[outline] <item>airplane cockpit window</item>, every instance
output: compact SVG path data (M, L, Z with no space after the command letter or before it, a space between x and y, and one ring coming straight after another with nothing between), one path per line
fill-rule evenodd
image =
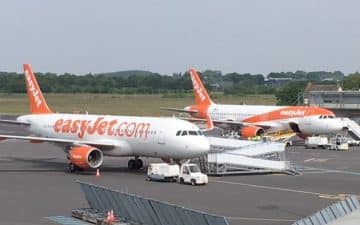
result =
M177 130L176 136L179 136L181 132L180 129L178 132Z
M327 117L333 119L335 118L335 117L331 115L329 116Z
M197 131L199 136L204 136L203 132L199 130L200 131Z
M188 131L189 135L196 136L198 135L196 131Z
M181 136L187 136L188 134L188 132L186 130L182 132Z

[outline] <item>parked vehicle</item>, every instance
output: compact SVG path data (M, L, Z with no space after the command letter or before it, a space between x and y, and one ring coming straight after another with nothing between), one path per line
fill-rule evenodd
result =
M177 181L182 184L187 183L193 185L208 184L208 178L206 174L201 173L200 169L197 164L189 163L185 163L180 166L176 164L160 163L153 163L149 164L147 172L147 180L152 181L158 181L173 182Z
M308 137L305 141L305 147L308 148L322 148L332 150L348 150L349 148L349 146L348 141L346 137L339 135L337 135L332 137L322 136L316 136Z
M201 173L200 169L197 164L193 164L189 163L190 164L182 164L181 167L179 177L179 181L182 185L183 184L187 183L195 186L196 185L202 184L204 185L208 183L208 176L205 174Z
M329 142L328 137L324 136L310 136L312 137L307 137L305 141L305 147L308 148L322 148L326 149L329 145Z
M161 163L151 163L153 164L149 164L147 171L147 178L148 180L161 181L172 182L176 182L178 178L180 169L179 165L175 164Z

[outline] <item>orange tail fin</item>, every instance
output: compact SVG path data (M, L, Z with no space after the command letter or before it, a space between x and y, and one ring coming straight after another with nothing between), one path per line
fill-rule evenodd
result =
M32 69L30 64L24 64L23 66L24 70L25 80L28 98L29 99L30 109L32 114L41 114L52 113L52 112L49 108L44 98Z
M195 97L196 104L199 105L208 105L206 106L213 104L213 103L209 96L207 91L204 86L197 72L194 68L191 68L189 71L191 79L193 86L194 93Z

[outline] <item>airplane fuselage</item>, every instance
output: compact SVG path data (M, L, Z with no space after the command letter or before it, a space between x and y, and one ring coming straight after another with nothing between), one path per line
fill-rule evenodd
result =
M234 121L238 121L256 126L264 127L268 127L267 132L275 132L285 130L299 130L298 132L306 135L321 134L336 133L342 129L342 122L330 111L324 108L305 106L277 106L255 105L236 105L212 104L206 109L212 119L217 120ZM193 116L198 117L194 113Z
M76 140L96 142L97 140L115 145L115 147L107 150L103 150L104 155L113 156L143 156L180 159L185 158L192 158L204 154L209 151L209 144L206 138L202 134L198 127L189 122L173 118L138 117L126 116L93 115L81 114L42 114L40 115L32 114L18 117L18 122L26 122L32 124L29 128L32 133L42 137L52 138L69 139ZM195 131L197 135L192 135L176 136L176 133L181 130L190 131Z

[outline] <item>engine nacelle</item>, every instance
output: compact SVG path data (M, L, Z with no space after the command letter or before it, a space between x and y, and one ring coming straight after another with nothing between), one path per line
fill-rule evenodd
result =
M100 150L96 148L86 145L82 146L75 146L71 148L68 155L71 162L78 167L82 169L95 168L96 168L100 167L103 161L103 152Z
M242 137L247 138L251 137L260 136L264 134L264 130L260 127L254 126L246 126L242 128L240 133Z

